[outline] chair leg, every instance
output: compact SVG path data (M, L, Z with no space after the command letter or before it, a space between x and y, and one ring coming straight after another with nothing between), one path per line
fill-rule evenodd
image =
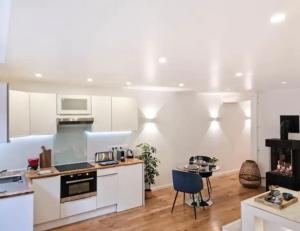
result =
M207 187L208 195L208 200L207 200L208 202L211 198L211 189L210 182L209 178L206 178Z
M196 203L195 199L194 194L192 194L193 202L194 214L196 220Z
M207 178L208 180L210 191L211 192L212 192L212 188L210 180L210 178Z
M177 199L178 193L178 191L176 191L175 199L174 200L172 208L171 213L173 213L174 207Z
M207 206L207 204L203 199L203 197L201 191L199 193L201 201L200 204L203 208L203 210L205 210L205 206Z
M185 192L183 195L183 203L185 206Z

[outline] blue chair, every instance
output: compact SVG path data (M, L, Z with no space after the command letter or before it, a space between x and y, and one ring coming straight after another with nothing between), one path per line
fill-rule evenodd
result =
M173 184L173 186L176 191L176 195L173 204L172 208L171 213L173 213L174 207L177 199L178 193L179 192L183 192L184 194L184 200L185 198L185 193L188 193L192 195L193 202L192 204L194 208L194 215L196 220L196 209L197 203L195 200L195 194L200 194L201 200L202 202L202 196L201 191L203 188L203 184L201 175L193 173L180 171L176 170L172 170Z

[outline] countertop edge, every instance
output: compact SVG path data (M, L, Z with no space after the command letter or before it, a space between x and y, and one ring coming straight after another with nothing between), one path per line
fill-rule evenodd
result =
M22 191L11 192L5 193L0 193L0 200L3 199L9 198L16 197L29 194L33 194L34 192L34 190L30 188L30 189Z
M102 169L106 169L111 168L126 166L139 164L143 164L144 163L143 161L136 158L132 159L128 159L124 162L120 162L117 164L113 165L101 166L96 163L90 163L94 166L90 168L77 170L62 172L57 171L55 167L48 168L48 170L54 171L52 173L44 174L38 174L38 171L34 171L28 172L26 174L27 179L30 181L35 179L39 179L43 178L59 176L71 174L89 172L94 170L94 171Z

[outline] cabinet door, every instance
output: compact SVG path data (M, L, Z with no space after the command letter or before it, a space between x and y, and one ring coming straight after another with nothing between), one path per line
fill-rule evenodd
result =
M94 118L94 122L92 127L92 131L95 132L102 132L111 131L111 97L99 96L93 96L92 99L92 114Z
M56 94L34 93L29 93L30 101L30 131L31 135L51 135L56 133Z
M117 211L122 211L133 208L138 207L143 205L144 189L143 164L138 164L134 165L119 167L118 193L118 200Z
M9 91L9 123L10 137L19 137L26 136L30 135L29 116L29 94L25 92L17 91Z
M60 177L59 176L55 177L50 177L38 179L34 179L32 183L33 183L34 195L34 224L39 224L55 220L60 218Z
M112 97L112 130L115 131L128 131L137 130L138 126L138 112L137 105L135 100L130 98L116 97Z
M98 176L97 187L97 208L99 208L103 207L117 204L117 200L118 182L118 174L116 173L111 173L113 174Z
M3 83L0 83L0 143L3 143L8 142L8 85Z
M24 194L26 195L14 196L16 197L1 198L0 203L0 230L5 231L33 231L33 194Z

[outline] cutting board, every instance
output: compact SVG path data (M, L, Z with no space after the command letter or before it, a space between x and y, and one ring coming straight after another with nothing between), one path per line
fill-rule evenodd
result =
M43 151L39 156L40 160L40 168L50 168L52 164L51 155L51 149L48 149L48 150L43 146L41 147Z

